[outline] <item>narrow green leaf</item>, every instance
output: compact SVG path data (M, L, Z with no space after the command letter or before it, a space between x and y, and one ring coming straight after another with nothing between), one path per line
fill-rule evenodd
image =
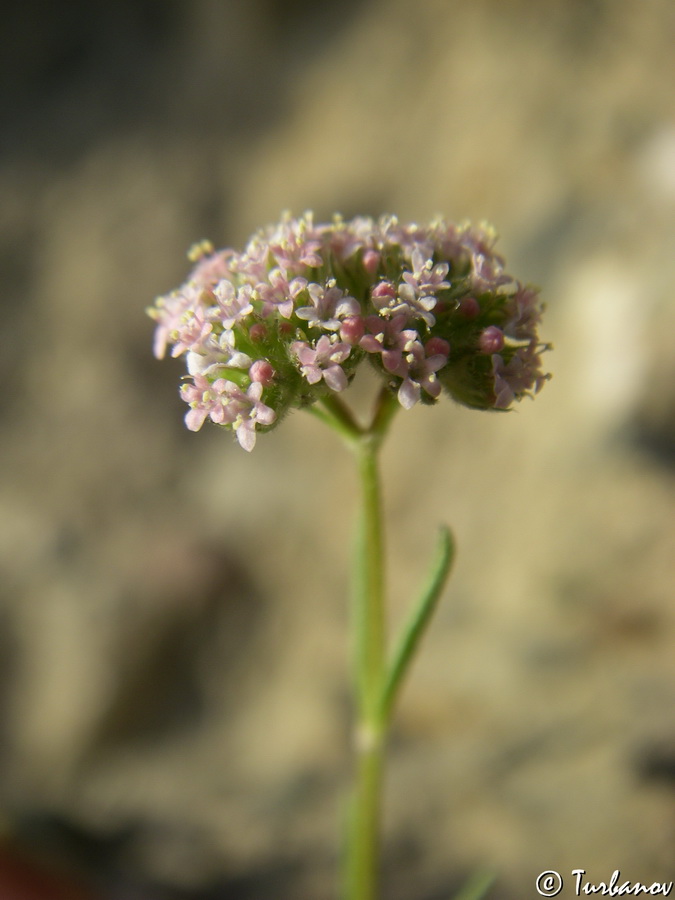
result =
M483 900L494 883L496 878L493 872L485 870L479 870L469 877L460 890L455 896L454 900Z
M409 619L405 624L400 634L393 653L384 684L380 704L381 717L384 723L388 722L397 694L418 648L420 640L430 621L438 602L448 576L455 555L455 544L448 526L442 526L439 535L437 550L428 582L418 604L413 609Z

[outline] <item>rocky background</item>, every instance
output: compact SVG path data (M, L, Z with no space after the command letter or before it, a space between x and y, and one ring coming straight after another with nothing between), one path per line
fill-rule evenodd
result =
M555 376L536 401L507 416L471 412L444 402L399 415L385 457L393 621L421 580L438 521L452 524L460 550L452 582L402 700L391 745L386 813L386 900L446 900L477 869L495 872L494 900L534 897L537 873L555 868L569 879L562 896L573 896L571 869L584 868L590 880L668 881L675 877L675 477L675 6L671 0L354 0L323 4L299 0L141 0L103 4L25 1L4 11L0 111L1 416L0 559L0 895L3 900L327 900L335 895L338 836L349 769L350 700L346 682L348 575L354 483L351 461L331 433L298 412L248 454L215 427L188 434L177 392L181 363L153 361L145 305L183 280L188 246L201 237L234 247L285 209L318 215L394 212L402 219L488 219L497 226L511 272L542 287L548 306L542 335L556 345L546 361Z

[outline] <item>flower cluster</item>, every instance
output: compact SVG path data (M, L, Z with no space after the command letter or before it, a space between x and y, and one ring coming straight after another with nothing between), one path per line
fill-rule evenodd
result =
M345 391L361 361L368 359L404 408L437 401L443 388L458 402L478 409L506 409L523 397L537 392L549 376L542 372L537 328L541 311L537 290L521 284L505 272L503 259L494 252L495 234L488 226L455 225L439 219L426 226L400 224L395 217L342 219L337 216L331 224L315 224L310 212L299 218L285 217L279 224L255 234L241 254L233 250L215 251L207 241L193 247L189 255L195 267L180 289L159 298L148 311L156 323L154 353L160 359L170 345L173 357L185 355L188 375L180 393L189 406L185 425L196 432L206 420L233 429L241 446L250 451L256 443L256 428L271 429L290 408L307 406L328 395Z

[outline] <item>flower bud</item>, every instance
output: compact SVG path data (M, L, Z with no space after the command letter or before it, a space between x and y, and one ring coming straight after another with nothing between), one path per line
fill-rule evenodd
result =
M265 387L269 386L274 382L275 370L268 360L262 359L258 359L252 363L248 373L251 381L260 383Z
M504 346L504 335L500 328L493 326L488 326L481 334L479 338L479 347L481 352L488 355L500 352Z
M259 322L253 324L249 329L249 335L252 340L256 342L261 342L266 339L267 335L267 328L263 323Z
M459 303L458 310L465 318L470 319L476 318L480 312L480 306L477 300L473 297L469 296L461 299Z
M372 289L372 297L378 299L391 299L396 297L397 293L395 286L390 282L386 281L382 281Z
M352 345L358 344L365 332L365 324L362 316L349 316L342 321L340 329L340 338L346 343Z
M450 344L444 339L437 337L432 337L425 343L425 348L427 356L439 355L449 356L450 352Z
M372 249L364 251L363 258L363 265L367 273L372 276L377 272L380 263L381 257L380 253Z

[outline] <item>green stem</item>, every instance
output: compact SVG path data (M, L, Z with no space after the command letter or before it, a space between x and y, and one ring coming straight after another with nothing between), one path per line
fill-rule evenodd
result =
M437 559L422 597L401 634L389 665L386 658L384 543L379 465L379 449L399 405L395 396L385 388L379 394L370 426L361 427L339 397L329 395L308 410L341 435L356 455L361 499L356 548L352 614L353 654L352 664L356 707L355 752L355 785L350 808L347 838L345 900L377 900L379 893L380 819L385 739L395 700L439 597L451 564L453 547L448 528L441 530Z
M357 542L353 609L354 643L353 667L357 702L357 722L355 738L356 766L356 784L349 825L347 856L347 900L374 900L377 896L379 851L379 820L385 723L382 719L380 699L385 659L383 534L378 466L379 436L369 432L353 445L357 455L362 500Z
M380 847L380 813L383 777L383 761L387 723L381 701L385 670L385 649L386 645L384 543L379 465L379 449L399 404L390 391L383 389L378 397L370 428L361 430L360 438L351 443L357 457L361 495L361 508L356 550L353 610L353 632L354 638L353 673L357 703L357 720L355 734L356 772L348 834L346 897L350 900L376 900L378 894Z
M355 782L349 821L346 866L346 900L376 900L379 895L380 826L380 814L383 774L383 757L384 747L383 734L371 735L364 733L357 739Z
M363 435L364 431L356 421L351 411L337 396L327 396L320 401L321 406L310 406L308 411L337 431L347 442L351 447Z

